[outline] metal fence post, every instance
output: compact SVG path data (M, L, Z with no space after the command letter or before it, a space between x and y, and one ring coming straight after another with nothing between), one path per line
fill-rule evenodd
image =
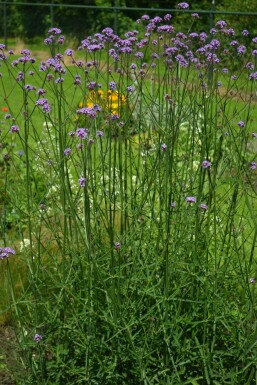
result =
M51 24L51 28L55 27L54 26L54 13L53 4L53 0L51 1L50 10L50 14Z
M214 23L215 5L215 0L212 0L211 4L210 15L209 14L210 20L210 30L214 27ZM213 65L211 62L208 67L208 84L210 87L212 82L213 76Z
M6 49L7 47L7 9L6 0L4 0L3 9L3 26L4 42Z
M118 0L115 0L114 13L114 31L117 36L118 34L118 14L117 10L118 4Z
M215 5L215 0L212 0L210 14L210 28L211 30L214 26L214 21Z

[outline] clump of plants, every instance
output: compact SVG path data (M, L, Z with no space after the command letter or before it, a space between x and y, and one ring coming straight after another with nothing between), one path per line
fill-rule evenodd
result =
M8 299L1 304L2 314L10 315L17 334L17 360L20 364L17 384L167 384L249 384L256 379L256 306L255 302L256 256L256 124L256 72L257 37L253 36L250 45L243 45L249 31L236 31L222 19L211 30L199 33L193 32L199 16L192 12L192 24L188 31L176 31L169 13L162 18L145 15L139 19L141 34L136 29L118 37L110 27L83 40L77 50L63 49L64 38L59 28L51 28L44 42L49 48L49 59L39 63L27 48L18 53L0 46L0 94L3 105L1 119L1 217L0 272L3 282L0 295ZM179 3L177 8L188 9L188 3Z

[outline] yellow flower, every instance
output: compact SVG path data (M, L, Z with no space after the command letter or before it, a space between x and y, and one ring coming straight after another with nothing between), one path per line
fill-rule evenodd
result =
M90 97L86 100L85 105L86 103L86 107L91 107L95 104L100 104L101 108L110 110L111 113L114 113L118 112L119 108L126 103L126 99L124 95L120 95L118 91L113 91L109 90L107 91L99 90L97 91L91 91L90 93ZM79 108L82 108L84 105L83 101L79 103Z

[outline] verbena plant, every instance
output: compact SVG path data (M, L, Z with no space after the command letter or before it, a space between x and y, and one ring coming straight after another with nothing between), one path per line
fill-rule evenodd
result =
M254 69L257 50L257 36L245 47L244 40L249 31L235 31L221 19L209 33L179 32L175 31L168 14L164 18L144 16L138 21L145 27L142 37L135 29L120 37L109 28L83 41L77 52L71 49L62 52L63 37L59 28L52 28L44 42L50 47L50 58L40 63L34 60L29 50L25 49L15 58L0 44L2 113L1 148L1 275L2 279L1 296L9 298L9 302L2 302L2 313L15 327L17 338L16 354L20 364L16 372L16 384L193 384L250 384L256 381L257 342L255 291L256 261L256 165L255 161L256 85L257 74ZM180 3L178 7L187 9L188 3ZM199 15L192 14L193 26Z

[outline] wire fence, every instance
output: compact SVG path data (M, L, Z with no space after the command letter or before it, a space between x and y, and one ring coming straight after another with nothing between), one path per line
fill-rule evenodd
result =
M7 47L7 37L14 34L11 21L14 10L18 11L29 19L29 23L33 25L33 21L36 22L34 9L41 13L45 16L47 26L52 27L58 25L62 25L62 19L61 14L66 12L68 18L71 18L72 11L80 11L80 20L88 20L88 16L89 16L94 29L98 18L99 12L108 16L109 27L110 25L118 35L123 22L122 17L118 17L125 13L133 18L135 14L139 16L144 13L153 13L158 14L165 13L169 13L177 15L198 13L200 15L204 16L210 28L214 27L214 21L216 16L220 16L240 18L244 17L247 19L257 17L257 12L242 12L218 10L215 9L215 0L210 3L210 8L205 10L173 9L175 8L150 8L138 7L106 6L101 6L91 5L54 3L53 1L47 3L39 2L16 2L0 0L0 13L1 37ZM76 24L74 19L69 21L75 28ZM117 5L118 0L114 1ZM43 34L43 29L40 34Z

